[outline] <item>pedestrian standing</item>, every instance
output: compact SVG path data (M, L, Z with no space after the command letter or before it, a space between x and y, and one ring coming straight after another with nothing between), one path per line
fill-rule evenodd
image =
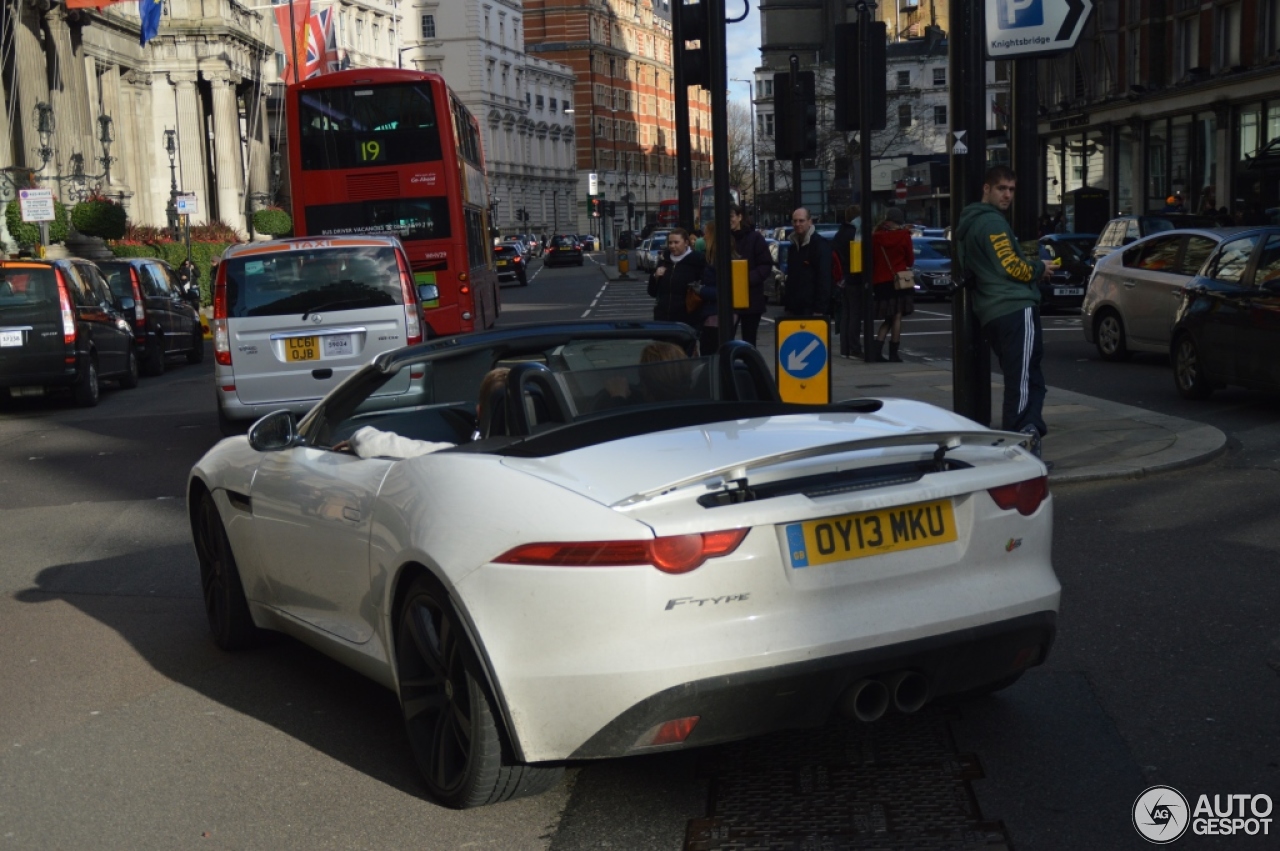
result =
M914 252L910 230L906 228L904 211L898 207L891 207L887 210L885 218L873 233L872 275L875 318L883 321L876 335L877 343L874 361L886 362L884 355L884 341L889 338L889 362L902 362L899 354L902 318L914 312L912 290L898 288L897 273L909 271L914 264Z
M994 166L985 173L981 201L968 205L960 215L953 237L957 261L963 275L972 279L974 309L1003 372L1002 429L1031 435L1031 451L1040 458L1040 443L1047 430L1042 413L1046 387L1041 367L1043 351L1039 281L1050 277L1052 269L1038 259L1026 260L1005 215L1012 203L1016 181L1015 172L1004 166Z
M695 317L699 331L699 351L702 356L710 356L718 350L720 338L720 321L718 303L720 295L719 281L724 281L726 291L731 291L731 271L726 269L721 275L716 265L716 231L714 222L710 222L705 226L703 238L705 248L703 255L705 259L700 286L696 291L701 301ZM737 253L736 247L731 249L731 254L735 260Z
M745 216L741 206L733 205L730 209L730 222L737 255L747 261L749 305L736 316L741 325L743 340L753 346L757 345L758 331L765 308L764 284L773 273L773 261L766 241ZM714 257L708 253L709 262L714 262Z
M705 262L704 256L692 249L688 232L680 227L669 232L667 239L667 249L662 254L648 282L648 293L655 301L653 316L654 320L666 320L682 322L698 327L698 318L690 312L688 293L691 288L700 289Z
M791 243L788 256L788 265L784 304L784 312L790 316L808 316L821 315L829 318L830 304L832 250L829 242L816 232L808 210L802 207L795 210L792 217L793 231L789 238Z
M860 206L852 205L836 215L840 226L832 240L833 248L845 271L843 278L839 283L838 310L836 314L836 333L840 338L840 355L845 358L862 357L861 339L863 287L861 274L852 272L850 245L861 243L860 226Z

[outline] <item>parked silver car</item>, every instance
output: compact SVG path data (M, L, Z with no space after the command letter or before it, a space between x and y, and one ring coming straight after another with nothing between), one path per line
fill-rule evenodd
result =
M1094 343L1103 360L1118 361L1128 358L1133 351L1168 353L1171 331L1183 286L1196 275L1215 247L1227 237L1244 229L1238 227L1214 229L1189 228L1161 232L1138 240L1099 259L1090 278L1082 307L1082 328L1086 340Z

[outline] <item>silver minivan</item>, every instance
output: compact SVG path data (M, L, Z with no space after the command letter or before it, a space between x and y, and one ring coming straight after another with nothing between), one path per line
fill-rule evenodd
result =
M403 247L395 237L347 238L292 238L235 246L227 250L220 261L214 285L213 331L218 415L224 434L241 433L249 423L274 410L287 409L301 416L348 375L382 352L423 341L420 301ZM383 396L410 393L411 376L407 371L379 391Z

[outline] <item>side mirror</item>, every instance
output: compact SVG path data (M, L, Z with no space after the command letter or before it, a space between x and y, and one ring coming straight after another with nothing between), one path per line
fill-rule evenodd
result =
M253 449L262 452L278 451L291 447L296 439L296 435L293 414L285 409L268 414L253 424L248 431L248 442Z
M437 285L431 284L421 284L417 287L419 300L425 305L439 301L439 289Z

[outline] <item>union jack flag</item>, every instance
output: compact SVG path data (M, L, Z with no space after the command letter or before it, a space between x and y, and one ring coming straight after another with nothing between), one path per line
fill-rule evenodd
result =
M329 7L310 16L306 52L306 65L304 71L304 79L341 70L347 65L347 60L338 46L334 24L333 7Z

